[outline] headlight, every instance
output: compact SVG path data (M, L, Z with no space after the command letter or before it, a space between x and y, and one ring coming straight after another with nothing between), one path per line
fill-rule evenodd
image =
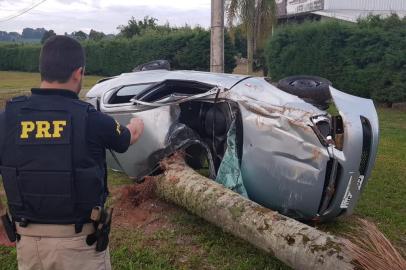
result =
M332 139L332 135L331 120L328 116L324 115L319 115L321 116L316 116L311 118L312 123L314 124L313 129L320 141L324 146L328 146L334 143Z

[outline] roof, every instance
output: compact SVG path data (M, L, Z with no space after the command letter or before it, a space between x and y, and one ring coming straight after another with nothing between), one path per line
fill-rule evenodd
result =
M347 10L370 11L395 11L393 12L400 11L406 11L406 1L402 0L324 0L324 10Z
M355 22L359 19L367 17L369 15L377 15L388 16L395 13L402 17L406 16L406 1L402 0L324 0L324 9L322 10L311 12L314 14L320 15L322 16L335 18L348 21Z
M370 15L380 15L384 17L390 16L390 15L394 13L395 12L389 11L367 11L347 10L322 10L324 11L319 11L313 12L311 13L325 17L335 18L341 20L352 22L357 22L359 18L360 19L365 18ZM405 17L406 15L406 11L404 12L396 12L396 14L400 17Z
M371 14L376 15L388 16L389 15L395 13L402 17L406 16L406 0L278 0L277 3L278 11L278 15L280 18L301 16L305 16L309 14L314 14L326 17L335 18L348 21L355 22L360 18L363 18Z

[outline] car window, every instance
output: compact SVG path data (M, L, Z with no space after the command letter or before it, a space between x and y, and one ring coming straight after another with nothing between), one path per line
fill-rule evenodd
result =
M130 102L131 99L136 96L141 92L152 85L153 85L153 83L149 83L147 84L143 84L131 85L125 86L119 89L116 93L112 95L108 103L111 104L115 104L126 103Z
M180 80L166 80L152 87L146 91L144 91L137 96L137 99L148 102L153 102L157 101L174 94L183 95L194 95L204 93L208 91L215 86L204 83L196 81Z
M126 86L122 88L118 91L116 95L119 96L130 96L130 95L134 96L141 92L143 90L150 86L152 84L143 84L139 85L132 85Z

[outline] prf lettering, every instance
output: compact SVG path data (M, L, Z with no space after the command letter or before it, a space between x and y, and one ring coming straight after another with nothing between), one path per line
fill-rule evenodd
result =
M32 134L35 130L35 138L41 139L42 138L61 138L61 132L65 129L63 128L67 125L67 121L57 120L55 121L22 121L21 124L21 133L20 138L23 139L28 139L31 133ZM52 124L53 129L53 133L50 133L51 126Z

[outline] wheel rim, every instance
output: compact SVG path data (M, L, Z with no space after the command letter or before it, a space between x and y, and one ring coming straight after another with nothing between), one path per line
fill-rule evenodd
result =
M305 87L309 87L314 88L319 86L320 84L321 83L313 80L296 80L294 81L293 81L289 84L295 87L301 87L299 86Z

